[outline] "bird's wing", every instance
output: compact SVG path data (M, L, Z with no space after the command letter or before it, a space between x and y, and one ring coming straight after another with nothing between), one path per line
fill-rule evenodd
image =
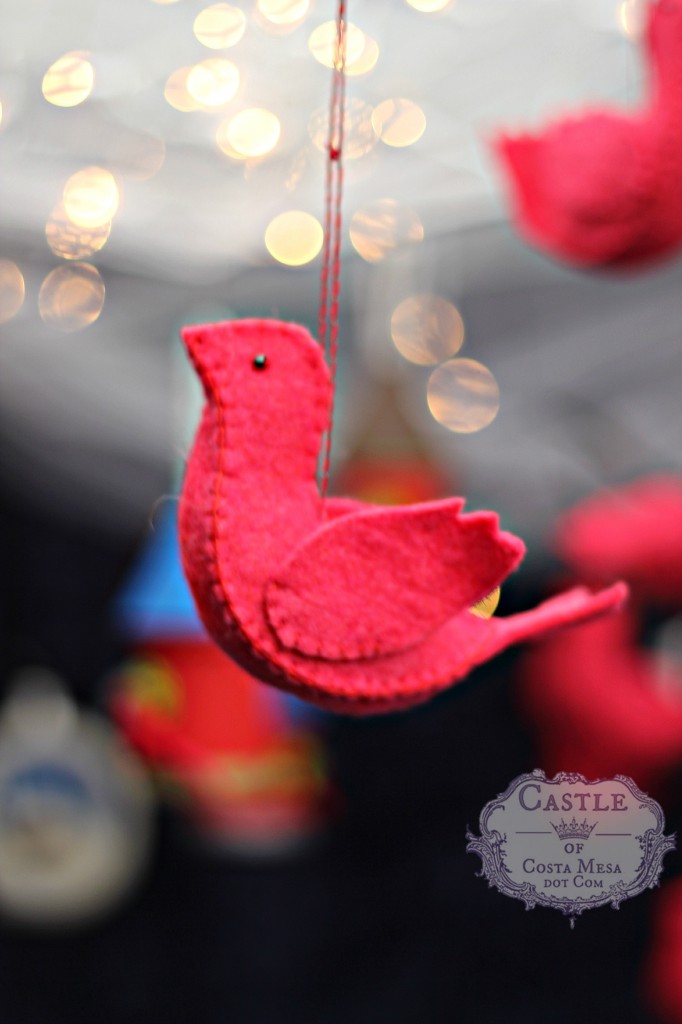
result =
M268 619L282 645L304 654L334 660L348 660L390 654L415 645L453 616L471 607L493 590L520 561L525 551L523 543L511 534L500 531L496 514L487 511L462 514L463 500L451 499L404 507L376 508L350 513L325 524L301 544L271 578L266 589L265 602Z

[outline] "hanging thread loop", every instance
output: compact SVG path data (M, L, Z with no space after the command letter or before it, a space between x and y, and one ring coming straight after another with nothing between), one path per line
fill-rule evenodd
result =
M329 122L326 152L325 201L324 206L324 238L320 284L320 298L318 322L318 338L325 352L330 369L332 392L329 419L324 442L320 491L324 501L328 490L335 397L339 325L342 225L343 169L343 154L345 119L346 39L346 0L338 0L332 82L329 111Z

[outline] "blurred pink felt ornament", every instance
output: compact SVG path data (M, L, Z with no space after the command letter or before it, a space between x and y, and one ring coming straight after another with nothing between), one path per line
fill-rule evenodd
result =
M676 476L656 475L588 498L559 518L555 531L555 548L576 574L596 585L615 574L623 577L631 588L632 604L623 615L583 626L567 635L553 637L523 657L520 695L541 739L543 763L547 771L576 770L594 779L623 772L635 778L640 787L658 792L682 761L682 664L663 650L647 649L640 640L641 620L654 609L667 615L682 610L682 481Z
M186 328L182 334L205 390L206 402L188 466L180 506L180 540L185 571L203 621L218 645L255 677L331 709L360 715L409 707L434 695L510 644L618 607L627 591L621 583L593 595L578 587L533 610L506 618L484 618L472 611L521 562L525 549L521 539L500 530L496 514L486 511L463 514L464 499L455 498L399 507L372 506L348 499L321 498L315 479L322 436L330 421L331 384L322 349L302 326L267 320L246 320Z
M552 256L578 266L622 270L657 261L675 252L682 244L682 192L678 186L682 171L682 0L651 0L644 36L644 53L649 75L649 96L642 108L631 113L608 109L596 109L552 123L539 134L502 135L493 143L510 185L514 223L522 235Z
M555 548L562 558L581 578L602 581L621 575L628 581L637 602L649 601L662 606L682 607L682 478L671 474L657 474L638 479L617 489L601 492L583 501L560 517L555 528Z

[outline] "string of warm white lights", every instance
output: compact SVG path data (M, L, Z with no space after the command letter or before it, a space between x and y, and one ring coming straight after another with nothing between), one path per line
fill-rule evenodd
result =
M133 217L143 204L133 194L138 182L150 182L148 196L162 195L179 148L197 148L205 165L213 158L225 181L225 160L244 200L240 236L256 239L248 260L268 257L291 268L308 265L320 255L326 234L306 186L319 179L320 154L327 153L330 125L328 109L307 110L301 94L294 97L295 115L279 93L284 56L333 69L338 56L335 20L314 24L315 4L308 0L237 0L210 4L184 18L142 4L177 43L165 64L161 53L151 53L146 88L152 96L143 128L135 118L135 150L127 154L106 135L117 122L117 96L107 95L106 79L113 57L75 23L72 34L61 24L62 56L37 66L44 99L64 125L64 152L53 164L52 198L48 200L45 239L58 264L43 277L36 306L45 325L72 332L95 322L105 306L105 280L94 264L109 242L119 217L125 221L127 241L139 232ZM392 94L406 87L383 77L389 52L378 21L367 17L367 28L344 20L345 72L357 85L345 105L344 146L350 210L345 240L369 266L389 261L423 242L431 224L418 196L392 194L392 181L387 175L368 173L381 152L413 146L428 156L439 126L416 101L421 97ZM450 327L458 312L442 295L406 295L394 311L385 310L386 341L418 365L435 367L426 390L432 415L458 432L476 430L494 418L500 396L494 377L482 364L458 358L463 339ZM400 4L413 24L428 25L436 38L439 24L453 26L484 15L475 0L405 0ZM0 322L8 322L26 306L26 271L10 258L0 259ZM624 0L608 17L619 19L619 30L632 38L639 30L642 0ZM106 115L98 142L68 150L78 135L78 107L85 107L81 130L88 133L101 112ZM9 95L0 94L0 128L5 133L17 116ZM258 59L266 46L281 49L280 77ZM194 224L195 198L183 210L184 221ZM169 175L156 191L154 178L165 164ZM374 186L358 197L357 182L366 180ZM160 7L174 5L182 0L152 0ZM605 5L581 3L592 14ZM239 259L234 241L226 259ZM247 202L252 179L253 203Z
M39 304L41 315L48 324L67 330L79 329L96 320L104 304L104 282L89 260L107 244L120 199L121 176L104 166L90 164L69 177L46 223L46 240L52 253L69 264L58 268L44 281ZM353 161L371 150L380 140L389 146L413 145L425 130L423 111L412 101L396 97L373 106L355 98L348 105L345 158ZM230 106L244 85L238 65L222 56L214 56L177 69L167 78L164 93L167 102L178 111L220 113ZM282 123L272 109L247 106L219 122L215 135L219 150L232 161L249 166L275 154L281 138ZM407 242L423 239L423 229L415 213L396 206L376 224L371 210L357 210L349 237L359 253L372 262ZM43 98L54 107L76 108L97 95L97 56L85 50L71 50L53 62L42 77ZM276 261L300 267L317 257L323 243L323 228L313 214L302 210L287 210L276 216L265 229L265 246ZM198 42L215 52L235 47L244 37L250 24L246 13L236 5L219 2L201 10L193 20L193 33ZM288 33L300 27L312 13L311 0L257 0L253 19L261 30ZM346 74L357 77L370 73L379 59L379 44L359 27L345 21ZM11 319L24 302L25 287L20 269L10 261L5 261L0 288L8 294L0 314L3 320ZM316 61L332 69L335 60L336 22L327 21L312 29L307 48ZM325 151L329 116L314 114L307 127L313 146ZM160 169L165 157L164 141L150 138L152 152L145 157L150 178ZM376 241L363 241L363 235L376 236ZM153 0L158 3L170 3L176 0Z

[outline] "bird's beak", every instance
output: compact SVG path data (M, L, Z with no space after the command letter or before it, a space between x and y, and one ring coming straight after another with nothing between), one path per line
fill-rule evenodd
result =
M196 358L200 345L202 330L201 325L194 325L181 328L181 337L186 347L188 352L192 357Z
M209 384L207 360L210 336L209 334L208 325L193 325L182 328L180 333L191 361L204 386L208 388Z

